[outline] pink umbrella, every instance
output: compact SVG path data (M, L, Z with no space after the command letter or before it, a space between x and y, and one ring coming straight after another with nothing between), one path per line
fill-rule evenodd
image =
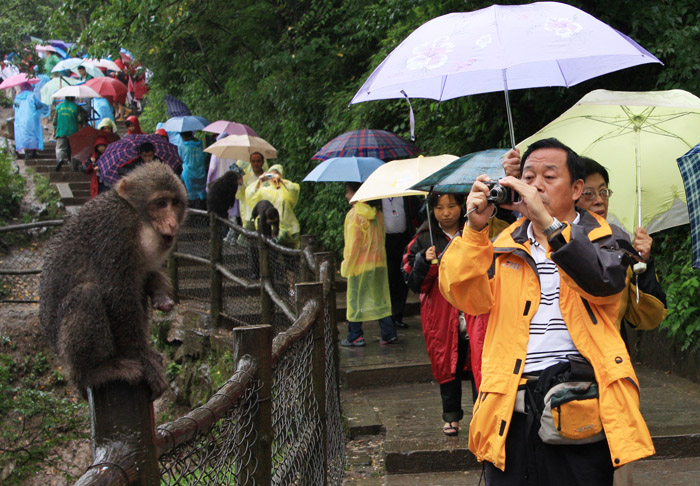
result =
M260 136L248 125L224 120L218 120L211 123L201 130L217 134L226 133L229 135L246 135L258 137Z
M0 89L7 89L15 87L25 83L35 84L39 82L39 78L28 78L25 73L20 73L9 77L3 81L0 85Z
M537 2L523 5L495 5L476 11L447 14L428 21L413 32L383 60L352 99L351 104L371 100L399 98L425 98L444 100L481 93L504 91L512 145L516 147L507 90L551 86L570 86L601 75L640 64L661 62L633 40L587 13L572 6L556 2Z

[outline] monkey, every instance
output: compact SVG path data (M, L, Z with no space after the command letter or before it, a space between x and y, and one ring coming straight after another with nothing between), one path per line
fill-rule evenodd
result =
M276 238L279 233L279 221L280 219L278 210L273 205L270 201L265 200L261 200L254 207L251 214L251 221L258 221L257 227L263 235L269 238Z
M214 213L221 218L228 218L228 211L234 205L238 186L242 176L240 170L229 170L220 177L212 182L208 185L207 203L208 210Z
M168 387L163 370L163 357L149 345L150 305L157 310L170 311L174 306L170 284L163 270L163 265L186 215L187 193L184 185L167 165L155 161L138 167L122 179L110 190L87 202L76 215L68 217L63 226L49 241L40 280L40 321L47 339L67 370L71 382L85 399L88 387L98 387L110 381L124 381L133 385L144 381L150 387L152 400L157 399Z

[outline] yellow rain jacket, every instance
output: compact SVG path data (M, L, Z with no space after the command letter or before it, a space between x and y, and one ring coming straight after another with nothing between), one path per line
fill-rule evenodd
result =
M345 243L341 268L341 275L347 278L347 321L360 322L380 319L391 314L391 309L385 246L385 230L382 212L363 202L356 202L346 216L344 226L344 239Z
M244 227L251 229L255 226L249 222L252 211L252 206L248 204L246 197L246 189L257 182L258 178L253 171L248 161L239 160L235 163L244 170L243 184L239 186L235 197L239 200L239 208L242 222ZM267 171L268 167L267 161L265 161L263 165L263 171Z
M492 242L488 239L488 227L478 233L466 225L462 236L454 239L442 257L439 267L440 290L452 305L471 315L490 313L482 357L482 381L469 430L469 447L479 461L489 461L501 470L505 469L506 457L505 443L526 358L530 321L539 307L540 289L536 266L531 256L527 228L530 222L522 218L511 225ZM583 210L579 224L566 226L560 235L551 240L548 256L558 267L561 279L560 290L561 312L576 348L593 366L599 388L600 417L610 449L612 463L616 467L654 454L654 447L647 427L639 409L639 384L624 343L616 325L621 293L625 287L626 265L622 263L620 252L610 227L603 218Z
M280 216L279 233L277 239L280 244L292 248L299 248L300 244L300 226L293 210L298 201L300 188L299 184L290 181L285 179L282 179L281 183L278 188L271 182L267 181L263 183L257 182L249 185L246 189L246 202L251 211L260 200L269 200L278 211ZM282 178L285 176L281 165L277 164L270 167L268 172L277 171Z

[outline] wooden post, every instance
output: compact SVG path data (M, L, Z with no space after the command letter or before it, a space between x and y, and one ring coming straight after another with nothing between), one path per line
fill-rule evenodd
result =
M313 335L312 364L311 374L313 390L313 394L317 404L320 423L321 450L323 466L321 486L327 484L327 457L328 453L327 432L326 387L326 367L324 311L321 305L312 328ZM319 304L323 302L323 285L319 282L307 283L296 284L296 306L297 314L300 314L305 304L311 300L318 300Z
M270 280L269 252L261 235L259 233L257 241L259 256L259 268L261 287L261 298L260 302L261 308L261 321L265 324L272 324L275 310L273 301L267 293L265 289L264 283Z
M314 276L314 271L309 266L310 262L306 255L313 255L317 245L317 239L315 235L301 235L300 248L302 252L300 271L300 282L309 282L318 280Z
M123 485L156 486L160 484L160 474L155 445L155 423L149 387L145 384L131 385L120 381L106 384L95 389L88 388L88 396L92 435L93 464L75 485Z
M334 354L333 361L335 368L333 372L335 375L337 387L336 386L338 404L340 402L340 374L339 369L340 357L338 344L339 342L339 335L336 312L336 284L335 280L336 276L335 253L331 252L320 252L315 254L317 267L320 269L323 263L327 261L328 269L325 279L322 283L324 287L328 284L329 290L324 301L324 305L328 307L330 336L331 344L330 348Z
M272 444L273 440L272 419L272 364L271 360L273 331L270 325L241 326L233 329L234 361L236 365L244 355L249 355L255 358L257 366L256 378L260 381L260 386L257 413L251 420L251 427L257 434L257 440L253 443L251 452L256 461L244 461L236 466L236 475L242 478L248 477L253 479L254 484L266 485L271 484L272 470ZM235 484L244 484L237 477Z
M220 326L220 316L222 308L222 299L223 293L221 273L216 269L216 265L222 262L222 237L221 226L218 221L215 213L209 212L210 220L210 311L212 322L215 328Z

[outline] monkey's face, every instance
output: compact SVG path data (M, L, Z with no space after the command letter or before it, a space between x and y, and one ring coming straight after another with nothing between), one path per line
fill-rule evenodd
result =
M160 237L159 246L167 250L172 246L173 242L183 218L185 208L185 204L179 198L177 194L167 191L160 191L153 194L147 205L147 214L148 220L151 225L156 231Z

